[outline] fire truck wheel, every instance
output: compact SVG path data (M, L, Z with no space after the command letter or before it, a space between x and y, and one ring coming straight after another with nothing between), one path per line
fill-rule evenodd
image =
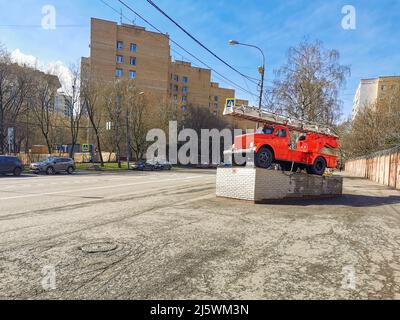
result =
M273 160L273 155L272 151L268 148L266 147L262 147L257 153L255 159L256 166L258 167L267 169L271 167Z
M311 165L307 171L311 174L320 175L322 176L324 173L326 169L326 162L324 158L322 157L317 157L313 165Z

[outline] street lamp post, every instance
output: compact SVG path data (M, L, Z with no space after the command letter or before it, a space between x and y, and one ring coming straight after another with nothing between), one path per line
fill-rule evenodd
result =
M238 41L234 40L230 40L229 43L231 45L240 45L254 48L258 50L259 50L262 55L263 59L263 63L261 67L258 68L258 72L260 73L261 77L260 89L259 104L259 110L261 114L262 106L263 93L264 87L265 71L265 67L266 61L264 53L261 48L260 48L257 46L249 44L241 43Z

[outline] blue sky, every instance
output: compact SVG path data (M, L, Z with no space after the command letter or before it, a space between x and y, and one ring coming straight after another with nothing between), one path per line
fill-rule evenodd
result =
M341 54L341 63L351 66L352 74L341 94L344 104L343 113L348 116L351 112L352 99L360 79L388 75L400 75L400 0L349 0L345 1L337 0L196 0L153 0L163 9L219 55L246 74L257 78L257 67L261 60L258 52L249 48L228 46L228 40L233 39L258 45L263 49L267 57L267 87L273 78L273 70L285 63L288 48L299 43L304 37L322 40L326 48L336 48ZM78 63L80 56L89 56L89 18L95 17L119 21L119 15L97 0L20 0L16 1L0 0L0 41L11 51L18 49L24 54L34 56L44 63L58 62L67 66L73 63ZM173 39L217 70L242 86L256 93L257 87L248 81L247 85L242 78L234 73L192 41L144 0L127 0L125 1L163 31L168 32ZM56 9L58 27L54 30L45 30L39 27L43 16L41 11L44 5L53 5ZM344 30L340 24L344 15L341 12L343 5L354 5L357 21L355 30ZM172 52L172 57L193 61L184 52L172 45L180 53ZM123 9L124 15L129 16L136 24L146 26L142 21L127 10ZM117 9L124 8L115 0L104 0ZM237 91L237 97L249 98L248 94ZM216 78L224 87L228 85Z

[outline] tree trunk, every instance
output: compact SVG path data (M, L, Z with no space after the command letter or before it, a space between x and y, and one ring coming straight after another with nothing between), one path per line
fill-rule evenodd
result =
M2 107L0 110L0 154L4 154L4 142L5 138L4 131L4 112Z
M104 161L102 156L102 152L100 138L97 128L94 128L96 136L97 144L97 148L99 155L100 162L102 167L104 167Z
M48 137L48 135L45 135L46 145L47 143L48 151L49 155L53 154L52 153L52 150L51 143Z

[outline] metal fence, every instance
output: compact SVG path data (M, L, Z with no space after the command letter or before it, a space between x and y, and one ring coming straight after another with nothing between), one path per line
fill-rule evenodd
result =
M50 155L51 154L31 154L19 153L15 155L18 156L24 164L25 165L29 165L33 162L38 162L44 160L50 156L59 157L69 157L69 153L54 153ZM86 163L90 162L91 158L90 154L86 153L75 153L74 155L74 159L76 163ZM102 151L103 161L106 162L116 162L117 158L115 153L103 152ZM96 157L92 160L97 161L98 161L98 157Z
M381 184L389 186L400 190L400 146L395 148L388 150L378 152L365 157L347 161L345 165L346 171L353 176L366 178Z

